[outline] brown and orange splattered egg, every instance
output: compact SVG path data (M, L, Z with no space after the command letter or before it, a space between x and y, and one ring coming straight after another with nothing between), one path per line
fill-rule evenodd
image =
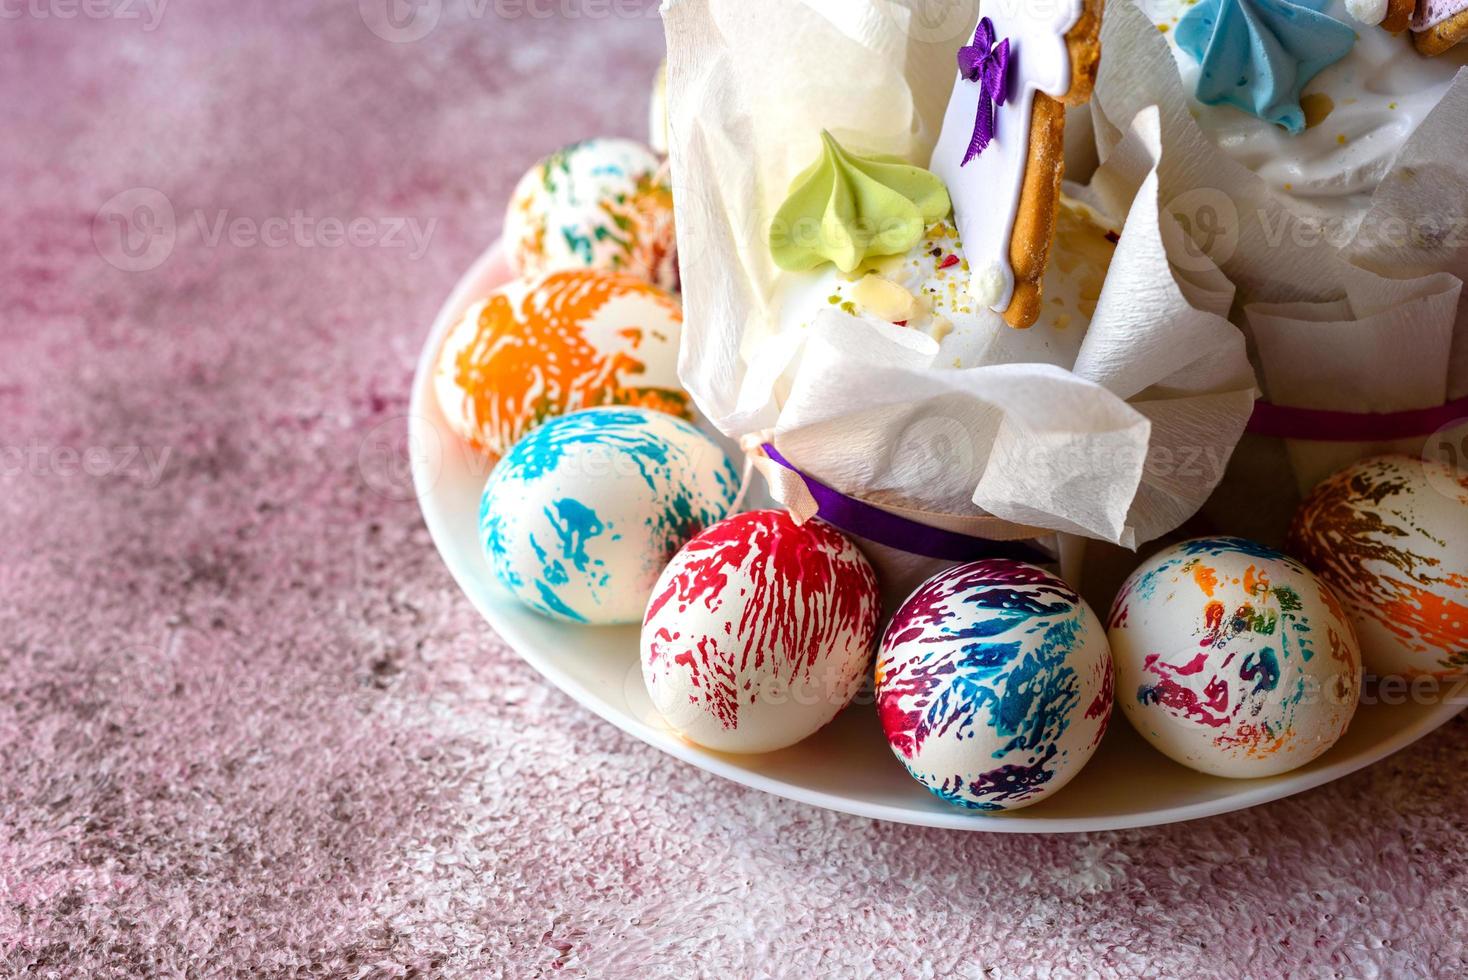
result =
M1468 674L1468 474L1443 463L1402 455L1366 459L1339 472L1316 488L1299 510L1291 534L1291 550L1332 586L1350 612L1360 636L1367 669L1380 676L1446 678Z
M631 275L582 270L553 273L532 282L513 281L470 308L444 339L434 379L435 393L449 429L475 447L495 457L503 456L519 438L544 421L584 408L615 405L645 407L688 418L690 403L677 378L677 359L682 323L681 307L674 296Z

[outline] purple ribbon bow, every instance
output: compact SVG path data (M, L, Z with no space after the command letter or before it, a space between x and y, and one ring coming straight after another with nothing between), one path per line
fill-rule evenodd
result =
M1006 38L995 47L996 32L990 18L984 17L979 22L972 45L964 47L958 53L959 70L964 78L980 84L980 95L973 137L961 165L966 165L987 148L994 135L996 119L996 105L1003 105L1006 99L1010 61L1010 41Z

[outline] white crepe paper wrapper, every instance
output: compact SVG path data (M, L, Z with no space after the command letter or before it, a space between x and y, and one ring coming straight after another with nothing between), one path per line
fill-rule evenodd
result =
M1164 206L1184 223L1209 232L1206 250L1238 288L1242 318L1256 350L1265 397L1282 406L1357 412L1383 412L1434 407L1468 394L1468 294L1459 289L1468 267L1468 72L1461 72L1442 101L1411 136L1355 228L1331 228L1292 210L1255 175L1234 161L1197 126L1169 44L1132 0L1109 2L1102 32L1103 59L1091 108L1099 155L1105 161L1126 139L1125 128L1138 112L1155 107L1161 121L1164 151L1157 167ZM1301 491L1358 458L1383 450L1422 451L1425 437L1388 444L1290 441L1287 446ZM1405 47L1402 57L1418 57Z
M1434 407L1459 396L1448 384L1448 372L1455 340L1454 319L1462 291L1461 280L1442 272L1424 279L1361 281L1354 288L1370 287L1365 297L1356 293L1333 303L1253 304L1245 311L1259 350L1266 389L1275 403L1284 406L1351 412L1387 413ZM1302 494L1336 471L1364 457L1389 452L1422 453L1426 447L1425 435L1388 442L1329 442L1285 441Z
M1156 164L1162 153L1157 112L1139 113L1090 187L1073 191L1101 213L1126 221L1094 316L1072 364L1008 363L948 367L935 363L939 345L925 334L824 308L806 329L781 334L774 296L782 280L766 245L767 230L795 175L817 157L821 129L864 149L927 163L956 77L955 53L973 29L977 14L941 32L890 0L666 0L663 9L669 52L670 142L685 304L681 378L702 411L721 431L750 445L771 437L793 465L838 490L879 506L961 516L991 515L1019 525L1133 545L1173 529L1197 510L1216 484L1250 414L1256 391L1241 332L1227 321L1233 287L1160 207ZM886 572L894 552L874 548Z

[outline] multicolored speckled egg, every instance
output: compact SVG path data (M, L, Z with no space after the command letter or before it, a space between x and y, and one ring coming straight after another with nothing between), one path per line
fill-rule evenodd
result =
M1354 632L1341 604L1325 584L1303 566L1273 549L1237 537L1193 540L1168 549L1142 565L1127 581L1112 608L1109 633L1118 676L1118 701L1134 728L1161 752L1191 768L1218 776L1248 778L1276 775L1307 764L1329 749L1344 733L1356 710L1361 686L1361 658Z
M570 145L539 162L519 182L511 200L503 232L512 268L522 277L536 277L554 271L591 268L632 274L670 291L679 288L673 203L668 174L659 158L648 147L626 139L594 139Z
M1105 733L1113 703L1113 671L1104 630L1091 608L1064 581L1038 567L1009 560L985 560L954 567L927 581L903 604L887 628L876 668L876 696L880 719L893 752L914 777L944 802L986 812L1017 809L1039 802L1065 786L1091 758Z
M647 609L641 640L643 674L651 699L669 725L689 740L715 750L739 753L767 752L797 743L830 722L856 695L869 668L880 606L875 573L855 545L832 527L814 519L800 526L784 511L766 510L736 515L700 533L672 560L658 581Z
M1299 510L1291 534L1291 550L1328 583L1348 609L1358 632L1367 669L1380 676L1448 678L1468 673L1468 474L1444 463L1406 456L1386 456L1365 460L1341 471L1316 488Z
M646 407L689 418L689 401L676 376L683 315L676 298L632 276L592 271L554 273L534 282L513 281L471 308L445 338L434 379L435 393L450 430L492 456L502 456L523 435L547 419L585 408L610 405Z
M660 571L685 542L729 513L741 483L730 459L714 441L687 422L645 409L601 408L574 413L545 423L517 444L492 473L482 496L480 526L484 555L500 581L524 604L555 619L588 624L638 623Z

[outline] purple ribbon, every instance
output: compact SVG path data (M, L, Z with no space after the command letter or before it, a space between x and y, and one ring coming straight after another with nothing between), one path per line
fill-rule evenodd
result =
M1361 413L1285 407L1259 400L1247 429L1254 434L1283 438L1330 442L1369 442L1388 441L1425 436L1454 424L1468 422L1468 398L1462 398L1437 407L1388 413Z
M905 518L843 494L799 470L770 443L762 446L769 459L799 476L818 505L818 517L848 533L903 552L948 561L971 561L989 558L1003 558L1037 564L1052 564L1055 558L1038 548L1021 542L1001 542L940 529ZM1468 396L1437 407L1389 413L1359 413L1278 406L1262 400L1257 403L1247 431L1257 435L1327 442L1378 442L1425 436L1456 423L1468 422Z
M995 47L996 32L990 19L986 16L980 20L972 44L959 50L958 63L962 77L981 86L973 137L961 165L965 165L985 150L994 137L996 122L996 105L1004 105L1007 97L1010 56L1010 41L1006 38Z
M905 552L929 558L963 562L994 558L1002 558L1042 565L1054 563L1055 558L1040 549L1021 542L1001 542L940 529L893 514L860 500L847 496L803 473L778 452L773 445L766 443L762 449L771 460L799 476L818 505L818 517L846 533Z

